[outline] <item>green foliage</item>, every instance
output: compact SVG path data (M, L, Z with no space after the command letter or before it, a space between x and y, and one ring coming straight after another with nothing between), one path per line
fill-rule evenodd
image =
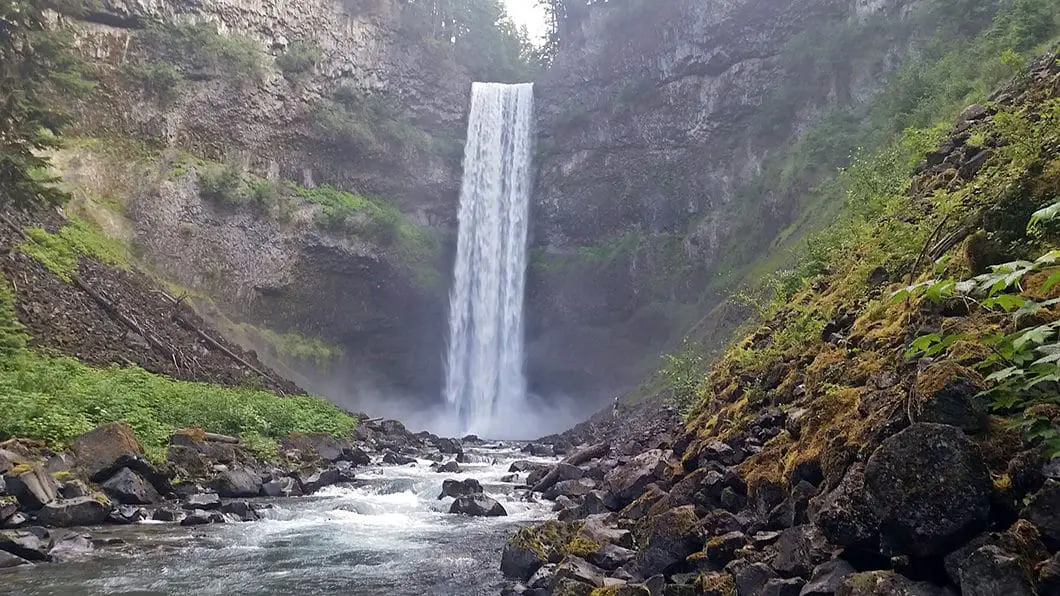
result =
M224 78L240 85L244 85L261 81L264 75L263 51L259 43L249 38L237 35L222 35L213 22L167 22L151 24L143 35L150 48L158 50L163 60L175 68L179 67L188 78Z
M245 192L241 169L232 164L204 164L199 168L198 175L199 192L204 199L230 205L241 205L249 198Z
M701 352L687 342L678 353L662 355L663 365L659 372L666 388L671 391L670 400L680 407L687 408L696 404L707 387L704 358Z
M125 269L129 269L129 256L126 247L118 240L109 237L100 229L88 221L72 216L66 225L56 233L50 233L40 228L30 228L25 231L28 238L20 247L23 252L32 257L65 281L71 281L73 275L77 272L79 259L83 256L94 259L100 262Z
M91 368L70 358L52 358L24 352L0 365L0 398L5 414L0 420L0 438L19 436L47 441L54 448L62 448L78 435L103 423L122 420L128 423L153 459L162 459L172 430L188 427L200 427L207 431L240 436L265 453L275 449L275 442L293 432L324 432L339 436L350 436L357 420L320 398L299 396L282 398L264 391L222 388L211 384L176 381L135 368Z
M311 73L316 64L323 58L323 53L318 46L305 42L297 41L288 46L286 50L276 58L276 64L287 79L297 80Z
M131 77L136 80L146 94L153 97L163 105L168 105L178 97L180 85L184 82L184 77L180 70L168 62L156 62L146 66L132 63L126 66L126 70Z
M0 96L2 103L0 122L0 202L28 205L45 204L57 205L66 201L69 197L54 185L51 177L31 176L32 171L47 172L48 160L40 152L59 146L57 136L68 121L67 115L58 107L90 90L92 85L84 79L82 65L69 50L70 42L66 34L49 30L45 14L47 10L68 11L75 5L65 0L14 0L0 5Z
M0 284L0 362L4 362L18 353L25 347L27 338L23 328L18 319L15 307L15 299L9 283L5 278Z
M325 368L342 357L343 351L341 347L327 342L317 337L309 337L297 332L278 333L272 330L254 327L243 324L236 327L238 332L252 339L259 339L267 344L269 349L281 360L288 363L297 362L304 362L311 363L320 368Z
M329 99L321 100L315 107L312 114L312 124L315 134L324 141L335 145L340 149L371 157L396 154L413 155L428 153L447 153L442 141L436 140L424 131L407 121L400 113L392 101L385 97L366 95L352 85L342 85L334 91Z

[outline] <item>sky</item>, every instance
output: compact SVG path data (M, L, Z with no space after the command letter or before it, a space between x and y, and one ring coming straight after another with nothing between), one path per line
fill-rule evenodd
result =
M504 0L505 5L508 13L517 25L525 25L532 40L536 42L544 37L545 33L545 23L543 10L537 6L536 0Z

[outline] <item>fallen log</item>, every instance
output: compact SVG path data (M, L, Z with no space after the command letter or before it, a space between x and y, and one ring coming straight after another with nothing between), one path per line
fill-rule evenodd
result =
M208 442L215 442L233 444L239 444L241 438L207 432L203 434L203 439Z
M608 454L610 450L610 443L600 443L598 444L589 446L574 452L561 461L565 463L576 466L581 464L604 456Z

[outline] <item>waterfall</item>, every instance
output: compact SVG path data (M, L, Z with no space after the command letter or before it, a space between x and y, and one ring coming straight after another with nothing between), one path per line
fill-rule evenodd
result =
M510 436L515 429L503 428L504 416L521 410L527 393L523 367L523 316L532 131L533 91L531 84L473 83L459 212L459 232L454 279L450 297L449 340L447 363L446 397L462 432Z

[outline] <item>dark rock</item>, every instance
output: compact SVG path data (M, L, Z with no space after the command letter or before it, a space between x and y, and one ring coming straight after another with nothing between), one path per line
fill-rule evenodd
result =
M527 486L534 487L547 475L551 468L549 467L545 467L543 468L532 470L528 475L526 482Z
M720 499L720 504L722 508L731 512L739 512L747 505L747 498L733 490L731 487L725 487L722 491ZM793 503L791 508L792 512L792 517L794 517L797 506ZM801 510L805 511L804 505Z
M1060 457L1055 457L1043 465L1042 472L1043 476L1048 479L1060 480Z
M108 517L108 521L112 523L125 525L139 522L147 518L147 512L144 508L133 505L120 505L112 510Z
M460 497L484 493L481 484L474 478L460 481L450 479L443 481L442 490L438 497L439 500L448 497L458 498Z
M986 546L996 546L1001 550L1018 556L1025 561L1038 561L1048 557L1048 551L1042 541L1038 529L1029 521L1020 519L1003 532L994 532L982 534L944 557L944 569L954 585L960 585L961 579L961 570L970 555L979 549Z
M213 510L220 509L221 505L221 501L220 496L216 493L204 493L200 494L191 495L184 500L181 507L186 510Z
M44 506L37 514L38 521L44 525L54 527L64 527L97 525L106 521L112 508L111 504L102 498L82 497L73 499L65 499L53 501Z
M800 596L801 590L806 583L802 578L790 578L788 579L772 579L767 582L760 592L760 596Z
M558 586L566 582L572 581L592 587L599 587L603 586L604 571L581 558L568 554L557 566L553 578L553 586Z
M572 498L585 496L596 486L591 479L580 479L578 480L566 480L558 482L542 494L543 498L550 500L554 500L561 495Z
M413 458L398 454L392 451L388 451L383 457L382 462L389 465L407 465L415 463L417 461Z
M451 461L437 467L435 471L439 473L461 473L462 471L459 465L456 461Z
M700 550L704 544L694 506L689 505L671 509L646 520L643 534L645 539L642 543L648 545L638 553L637 562L644 577L659 573L665 573L678 563L683 563L688 556Z
M1060 481L1049 478L1038 492L1033 495L1020 514L1020 516L1034 524L1038 529L1045 544L1052 550L1060 550Z
M304 471L297 473L296 477L301 487L302 493L308 495L313 493L326 486L334 485L340 481L341 475L336 468L328 468L323 470L308 472Z
M58 488L54 480L39 466L17 473L12 472L5 476L6 489L9 494L17 498L22 507L30 511L35 511L52 501L58 496Z
M560 512L559 517L560 521L568 521L572 520L583 519L589 516L605 513L608 511L603 499L603 493L600 491L589 491L582 499L580 503L573 507Z
M958 368L947 361L932 365L921 371L917 378L913 393L909 401L909 417L912 422L934 423L952 425L970 433L977 432L985 428L989 406L989 398L981 395L983 389L971 373L965 374Z
M191 511L180 522L180 526L186 526L205 525L213 523L225 523L227 518L219 511L209 511L197 509Z
M9 497L0 498L0 522L6 521L18 512L18 505L17 501Z
M602 544L614 544L626 548L634 548L634 541L632 533L628 530L607 526L600 517L594 517L586 520L581 526L580 534L593 543Z
M704 517L700 523L706 536L714 536L731 532L743 532L747 529L747 525L746 521L734 514L728 511L720 509L716 509Z
M84 482L77 480L73 480L63 483L59 488L59 493L62 498L73 498L89 496L90 492Z
M463 452L463 449L459 442L450 438L439 438L434 443L435 445L442 454L459 454Z
M25 514L20 512L12 515L1 523L0 524L0 528L5 529L14 529L21 528L29 522L29 517Z
M993 151L989 149L985 149L980 151L966 161L959 169L959 173L962 179L967 180L973 179L978 172L994 155Z
M452 514L459 514L471 516L491 517L506 516L507 512L500 503L493 499L481 494L462 496L454 501L449 512Z
M616 509L621 509L639 497L648 485L658 480L667 464L665 451L659 450L651 450L638 455L626 465L618 467L606 475L604 483L609 495L609 503Z
M833 559L815 567L808 581L801 590L799 596L830 596L836 592L843 579L856 572L853 566L841 559Z
M1060 596L1060 551L1048 559L1039 564L1036 569L1039 580L1039 586L1042 596Z
M0 569L6 569L16 567L18 566L31 564L31 562L16 555L0 550Z
M813 569L819 564L830 558L832 554L824 538L816 527L812 525L802 525L783 531L776 545L777 553L772 562L772 567L780 573L790 576L808 576Z
M605 570L612 571L624 565L634 559L636 555L635 551L612 544L608 543L602 546L599 550L589 555L588 560L593 564Z
M960 588L963 596L1036 596L1037 592L1032 579L1020 564L1018 557L1008 554L996 546L984 546L973 552L960 567Z
M113 500L122 504L151 504L157 502L160 498L154 487L137 474L128 468L124 467L102 484L103 491Z
M507 474L509 475L502 476L500 480L505 483L516 483L519 481L518 474Z
M767 565L763 563L754 563L741 567L734 575L734 581L736 588L736 593L742 596L761 596L765 587L771 580L778 579L777 573Z
M262 485L260 476L245 469L234 469L222 473L213 483L214 488L221 497L228 498L235 498L256 497L261 493Z
M128 425L122 422L114 422L102 425L76 438L71 445L71 449L76 457L78 464L94 482L103 481L122 465L119 460L124 457L135 457L142 456L144 452L133 431Z
M47 553L48 545L46 540L48 536L47 532L33 532L28 530L0 531L0 551L5 551L28 561L39 562L49 561L50 557Z
M246 501L231 501L223 504L221 508L222 513L232 516L240 521L247 522L260 520L260 516L256 510Z
M853 574L844 578L836 592L836 596L939 596L940 589L927 582L915 582L891 571L872 571Z
M76 464L74 456L68 453L60 453L51 457L45 462L44 467L45 471L50 475L54 475L61 472L68 472L72 471Z
M724 488L723 481L724 475L716 471L703 468L697 468L677 482L669 492L671 502L674 506L695 505L708 510L716 508L720 504L721 494Z
M83 560L91 555L95 548L89 537L85 535L71 532L67 532L56 538L51 541L51 546L48 553L52 561L60 563L68 563Z
M545 464L524 460L520 460L512 463L508 470L511 473L520 473L534 471L543 469L547 471L551 467Z
M734 466L739 464L746 458L746 454L742 449L733 447L720 441L713 441L704 447L700 454L700 461L702 466L704 462L716 461L727 466Z
M159 508L152 514L152 519L156 521L169 522L180 522L186 515L183 510L168 508Z
M300 484L294 478L288 477L282 477L263 483L262 494L269 497L281 497L300 496L302 493Z
M754 492L753 500L754 508L760 515L767 516L788 497L787 493L784 486L778 482L766 481L757 486Z
M801 481L781 503L771 511L767 519L766 526L771 529L782 529L804 524L808 522L807 510L810 500L816 493L816 487L805 481Z
M461 442L466 443L471 443L474 444L483 442L479 437L473 434L465 435L461 440Z
M723 567L735 558L735 554L736 550L748 544L749 540L747 536L741 532L730 532L720 536L714 537L707 541L703 548L706 558L713 563L719 568Z
M668 494L661 489L656 484L652 483L647 486L639 497L632 503L628 505L620 511L620 516L627 519L636 520L644 518L653 507L668 497ZM605 503L612 501L611 496L606 493L604 495Z
M528 453L533 456L538 457L553 457L555 454L553 447L550 445L545 445L530 443L523 447L521 451L524 453Z
M860 462L852 465L836 488L822 497L812 520L830 542L841 546L852 547L868 547L876 543L878 521L868 504L864 490L864 465Z
M946 425L918 423L885 440L869 459L864 471L866 500L880 522L881 538L889 550L920 556L944 554L982 529L990 512L990 492L993 486L979 450L959 429Z

